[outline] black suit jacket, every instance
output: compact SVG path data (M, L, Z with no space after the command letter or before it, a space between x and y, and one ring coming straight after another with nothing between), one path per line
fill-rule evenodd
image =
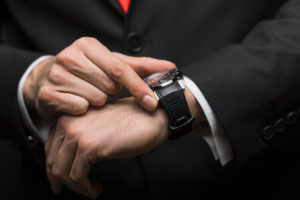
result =
M136 56L148 56L170 60L176 63L178 67L198 85L221 123L232 146L235 160L239 163L250 160L244 167L237 168L233 163L223 168L213 160L210 150L196 131L174 142L168 142L157 150L136 159L106 161L99 164L95 174L107 184L107 197L116 195L125 194L142 197L152 195L153 198L164 197L180 197L195 194L201 197L215 187L222 191L229 192L228 181L243 190L235 176L245 171L254 171L256 175L261 173L269 179L274 171L270 169L266 170L260 165L271 167L288 162L294 162L293 156L299 142L300 116L300 67L300 0L284 0L201 0L179 1L169 0L133 0L128 15L124 14L116 0L91 0L87 1L69 0L3 0L1 4L1 15L0 74L2 98L0 115L2 127L1 136L17 142L24 152L30 152L35 145L27 141L25 135L28 133L20 121L17 110L16 98L18 81L30 63L43 54L56 54L75 40L83 36L95 37L111 50ZM245 184L250 187L252 176L251 172ZM265 141L264 136L274 134L271 140ZM216 197L221 193L213 193ZM125 193L115 193L121 190Z

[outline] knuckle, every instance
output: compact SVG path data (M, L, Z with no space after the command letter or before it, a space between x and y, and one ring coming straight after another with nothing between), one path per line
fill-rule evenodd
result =
M81 102L80 102L79 106L78 104L76 110L73 111L76 112L72 114L82 114L86 113L86 112L88 109L89 105L88 101L84 100Z
M118 84L115 82L111 80L110 80L106 82L105 85L106 89L108 94L112 95L116 94L119 90L120 87L119 84Z
M77 181L77 183L80 182L81 178L79 175L72 173L70 175L70 179L74 182L76 183Z
M47 105L54 101L55 97L54 93L50 88L49 86L44 86L42 87L41 87L38 93L38 95L37 99L39 103L43 105Z
M82 37L80 38L73 43L79 48L82 49L89 47L91 43L96 42L94 41L98 41L94 38L92 37Z
M75 62L73 54L75 53L70 50L69 49L71 48L67 48L65 49L58 54L55 59L56 62L61 63L73 63Z
M121 77L122 77L126 70L126 67L120 60L116 59L112 64L111 73L112 77L117 79Z
M109 159L111 154L109 150L107 149L103 149L102 151L98 153L98 159L101 160Z
M52 167L52 170L51 171L54 177L55 176L56 178L60 178L64 177L64 174L62 170L55 166L55 163Z
M79 128L75 128L71 127L73 128L68 127L66 130L65 137L66 140L70 141L75 140L78 136L80 132L78 129Z
M97 106L101 106L105 104L107 100L108 96L104 94L99 92L100 93L95 94L93 100L94 102L93 103Z
M79 137L78 145L78 149L83 152L86 152L93 148L93 147L95 143L95 139L90 137L81 137L80 139Z
M54 82L52 83L57 83L57 84L61 83L65 81L65 77L63 72L58 66L54 65L49 71L48 76L49 81Z
M81 133L81 129L79 125L75 124L69 124L68 126L64 127L65 131L65 134L67 138L77 138Z

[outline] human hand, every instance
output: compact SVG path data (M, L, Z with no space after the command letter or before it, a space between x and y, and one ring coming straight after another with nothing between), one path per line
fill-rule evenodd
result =
M81 116L64 115L58 119L56 128L48 140L45 146L47 175L53 191L57 193L62 188L63 184L75 191L89 197L95 198L101 193L101 186L99 182L93 181L87 178L92 164L103 159L111 159L133 157L155 149L165 141L168 135L168 119L165 113L161 108L153 112L146 112L135 102L133 98L125 98L106 105L100 108L91 108L88 112ZM194 123L201 123L205 118L201 108L193 95L186 87L185 94L190 110L196 119Z
M112 103L107 104L100 108L93 108L88 110L83 116L65 115L58 118L56 129L51 135L45 146L47 175L53 191L57 193L64 185L75 191L91 198L95 198L100 194L102 189L100 183L94 180L90 180L87 178L92 164L103 159L112 159L132 157L145 153L154 149L163 143L166 139L168 135L168 120L166 115L162 109L158 109L153 112L148 112L142 109L134 100L134 98L125 98Z
M105 104L108 95L116 95L120 91L123 85L134 96L137 102L148 111L154 110L157 106L157 102L152 91L142 80L139 76L145 76L155 72L176 67L172 62L144 57L140 58L127 56L109 51L107 48L94 38L84 37L79 39L56 55L56 57L47 59L38 64L28 77L24 85L23 92L25 101L28 106L35 108L40 115L48 117L61 112L72 114L81 114L85 113L89 105L100 106Z

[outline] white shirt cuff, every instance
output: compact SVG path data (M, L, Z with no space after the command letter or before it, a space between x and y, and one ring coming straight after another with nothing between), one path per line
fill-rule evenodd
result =
M18 85L17 98L18 104L22 119L23 119L25 125L29 130L35 139L36 139L41 143L45 143L46 139L47 140L50 128L53 122L54 121L48 120L47 120L46 124L41 121L46 121L44 120L38 119L39 123L33 123L33 121L30 116L24 100L23 93L23 88L26 80L29 75L34 68L42 61L48 58L54 56L47 55L39 58L34 61L27 69L21 78ZM35 124L39 124L36 127Z
M207 119L210 128L210 132L205 131L200 125L196 128L201 134L204 139L208 144L216 160L220 159L220 161L223 166L229 162L233 157L232 147L231 146L228 139L225 134L224 130L219 122L207 101L201 91L198 87L191 79L186 76L184 76L184 81L186 86L188 87L195 97L200 105Z

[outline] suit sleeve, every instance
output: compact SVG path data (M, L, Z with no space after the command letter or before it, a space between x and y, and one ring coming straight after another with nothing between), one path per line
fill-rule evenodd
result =
M281 141L299 134L300 127L299 124L300 115L298 110L298 122L297 119L297 111L300 106L300 0L289 0L279 10L275 17L271 20L263 21L256 25L240 44L235 44L227 46L208 58L183 69L186 75L190 77L202 91L224 129L233 149L234 158L240 163L247 160L270 146L279 136Z
M1 1L0 4L0 54L0 89L1 93L0 110L1 130L0 137L4 138L19 139L21 135L17 135L21 132L19 124L19 118L17 112L17 91L18 83L22 75L30 64L37 58L42 55L39 53L26 50L4 44L3 39L4 35L2 29L6 22L9 16L6 13L4 2L5 1Z

